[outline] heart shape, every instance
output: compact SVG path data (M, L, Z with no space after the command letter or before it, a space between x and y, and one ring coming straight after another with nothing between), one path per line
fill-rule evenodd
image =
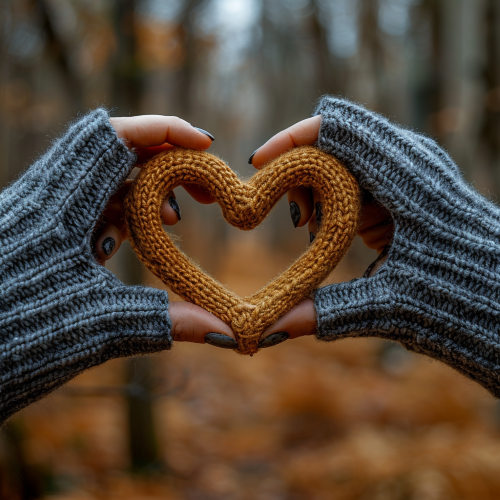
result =
M333 270L348 250L358 226L360 215L360 191L356 181L343 165L330 155L310 146L302 146L290 150L271 161L246 182L242 182L222 160L208 153L183 149L172 149L157 155L145 165L137 176L125 201L125 215L128 233L132 247L142 262L177 294L211 312L230 326L237 337L239 353L251 355L258 350L259 339L263 331L297 303L308 296ZM278 277L251 296L242 298L232 292L202 270L175 246L163 229L160 210L167 193L181 184L200 184L218 201L225 218L230 224L243 230L251 230L260 224L283 194L295 186L313 187L321 200L323 213L320 227L315 240L296 262Z

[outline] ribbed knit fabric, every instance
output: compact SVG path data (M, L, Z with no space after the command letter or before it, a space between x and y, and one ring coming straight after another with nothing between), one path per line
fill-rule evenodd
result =
M126 286L96 261L92 254L91 240L94 227L109 198L126 179L134 165L135 157L117 137L105 110L96 110L74 123L63 137L16 182L0 193L0 424L17 411L47 394L82 371L112 358L157 351L171 347L168 295L165 291L137 286Z
M431 139L391 123L386 119L349 101L327 96L320 101L315 113L323 115L318 143L319 147L344 162L364 189L371 191L376 199L390 211L394 220L395 230L387 261L374 276L319 289L314 296L318 318L318 337L323 340L334 340L347 337L379 337L399 342L408 349L442 361L482 385L494 395L500 397L499 361L500 353L500 210L476 192L464 181L458 168L446 153Z

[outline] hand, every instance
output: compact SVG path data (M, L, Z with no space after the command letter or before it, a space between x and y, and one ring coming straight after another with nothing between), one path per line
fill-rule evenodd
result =
M278 133L269 140L252 155L250 161L256 168L260 168L278 155L294 147L305 145L313 145L317 142L322 117L318 115L301 121ZM360 226L358 230L358 234L368 248L377 250L379 254L390 244L393 232L392 218L387 210L368 195L364 198ZM276 332L287 332L290 339L306 335L313 335L316 331L316 313L313 301L308 298L296 305L263 333L261 340ZM309 189L299 187L291 190L287 193L293 224L297 227L303 227L307 222L311 240L314 239L318 226L316 216L316 208L317 199L316 194ZM381 258L371 270L370 275L374 274L384 262Z
M136 166L140 166L157 154L177 146L198 150L204 150L210 147L213 139L180 118L167 116L146 115L128 118L111 118L110 122L117 134L129 148L133 148L138 157ZM172 323L171 335L174 340L182 342L205 343L206 333L218 333L234 338L232 330L221 320L200 307L188 302L172 302L169 306L169 312ZM124 208L123 203L133 181L127 180L117 193L112 197L103 214L105 225L100 231L96 239L96 250L103 264L113 256L127 236L123 215ZM174 192L170 191L162 204L161 213L163 223L167 225L175 225L181 218L180 208L175 198ZM208 204L215 201L207 192L195 185L182 185L198 203ZM103 247L103 242L110 237L116 241L113 250L106 256Z
M210 147L212 141L212 137L192 126L187 122L177 117L154 115L146 115L137 117L111 118L110 122L117 134L130 149L134 149L138 157L137 166L139 167L154 155L177 146L197 150L204 150ZM94 237L95 247L99 262L103 264L113 256L127 236L123 215L124 209L123 203L133 181L128 180L122 186L111 198L103 213L102 222ZM170 191L164 201L161 210L162 219L165 225L175 225L181 218L181 211L173 191ZM184 188L200 203L211 203L215 201L211 196L199 187L186 185Z
M256 151L249 160L254 167L259 168L280 154L294 147L305 145L313 145L317 142L321 121L321 115L300 121L275 135ZM388 211L368 195L364 200L360 226L358 230L358 234L368 248L376 250L380 254L386 246L390 244L393 232L393 226L391 217ZM316 210L317 196L307 188L294 188L287 193L293 224L297 227L303 227L307 222L312 241L317 231Z

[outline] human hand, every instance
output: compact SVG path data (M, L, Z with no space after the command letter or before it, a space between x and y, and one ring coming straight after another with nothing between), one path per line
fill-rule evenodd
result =
M258 169L271 160L282 153L294 147L305 145L314 145L318 139L318 135L321 124L321 114L301 121L275 135L253 153L249 160L252 165ZM390 244L393 231L392 219L387 209L378 203L368 194L364 199L360 226L358 230L358 234L368 248L376 250L380 254L386 246ZM299 187L291 190L287 193L292 221L295 227L303 227L307 222L311 241L314 239L321 217L321 206L318 201L316 194L307 188Z
M187 122L179 118L170 116L146 115L127 118L111 118L110 122L117 134L129 148L133 148L137 156L137 166L139 167L151 158L161 152L177 146L197 150L204 150L211 146L214 137L205 131L192 126ZM208 343L212 337L220 342L222 334L230 339L221 339L227 344L232 345L236 342L231 328L218 318L197 305L186 302L172 302L169 306L169 312L172 323L171 335L175 341L199 343L205 343L206 334L211 334L207 339ZM128 179L115 195L110 199L103 214L105 225L100 229L96 239L96 251L103 264L113 256L123 241L128 238L123 217L124 209L124 200L133 182ZM169 191L163 203L161 210L162 221L166 225L174 225L181 220L181 212L173 191ZM198 203L207 204L215 201L206 191L195 185L182 185ZM104 243L108 237L115 241L113 250L107 256Z
M213 140L213 136L192 126L187 122L177 117L153 115L119 118L110 118L110 122L120 139L137 154L137 166L139 167L151 158L161 152L177 146L197 150L204 150L210 147ZM210 333L218 339L221 334L234 339L233 331L218 318L200 307L187 302L172 302L169 306L169 312L172 323L171 334L174 340L183 342L204 343L206 335ZM103 213L104 224L96 236L96 251L102 264L109 260L128 237L123 216L124 212L124 201L133 181L128 179L119 190L112 196ZM162 205L161 213L163 224L171 226L181 220L181 212L173 191L169 191ZM206 204L216 201L200 187L193 185L182 185L197 202ZM107 255L106 241L113 240L112 249ZM231 343L231 339L225 341Z
M275 135L253 153L249 160L252 165L258 169L277 156L294 147L305 145L314 145L318 139L318 135L321 124L321 114L301 121ZM390 243L393 232L393 223L389 211L374 200L369 194L365 194L362 207L361 223L358 229L358 234L368 248L377 250L380 255ZM291 309L274 324L267 329L262 335L262 340L274 334L286 331L291 339L316 333L316 313L313 300L308 298L302 301ZM321 214L321 206L318 201L316 194L308 188L298 187L290 190L287 194L292 220L295 227L303 227L307 222L310 235L310 242L314 239L320 222ZM382 256L375 264L370 271L370 275L374 274L383 263L386 257Z
M207 132L192 126L187 122L177 117L156 115L145 115L133 117L110 118L110 123L124 143L137 154L137 166L139 167L154 155L177 146L197 150L204 150L210 147L214 137ZM130 188L132 180L127 180L111 198L102 215L100 224L94 235L95 251L99 262L104 265L116 252L123 241L127 239L124 217L124 199ZM167 225L173 225L181 220L181 211L173 191L169 191L162 205L161 212L163 223ZM196 186L185 185L183 186L196 201L206 204L216 201L202 189Z
M500 213L494 204L483 198L464 181L460 170L447 153L430 138L398 125L354 103L331 96L324 96L315 112L322 117L318 140L319 148L341 160L357 179L362 190L368 192L390 212L394 230L385 264L376 274L320 288L315 292L314 305L318 340L333 341L345 338L376 337L395 341L410 350L441 361L481 384L495 396L500 398L500 388L497 377L499 336L496 319L499 302L494 280L498 277L500 251L498 243ZM313 304L305 300L287 313L264 334L287 328L309 333L313 318ZM257 156L259 164L267 159ZM367 226L374 227L368 219Z

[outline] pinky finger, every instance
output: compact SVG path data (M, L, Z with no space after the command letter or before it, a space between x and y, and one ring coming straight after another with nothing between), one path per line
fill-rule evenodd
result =
M161 211L161 215L163 223L170 226L174 225L181 220L181 210L178 202L173 191L170 191L167 195L165 199L162 204Z
M312 243L316 237L316 235L320 227L323 215L322 204L319 200L317 194L313 191L313 196L314 210L312 215L309 220L308 224L309 236L310 243Z
M122 234L118 228L111 224L107 224L102 228L101 232L97 238L95 244L95 249L99 262L104 265L104 262L110 259L117 251L123 241Z

